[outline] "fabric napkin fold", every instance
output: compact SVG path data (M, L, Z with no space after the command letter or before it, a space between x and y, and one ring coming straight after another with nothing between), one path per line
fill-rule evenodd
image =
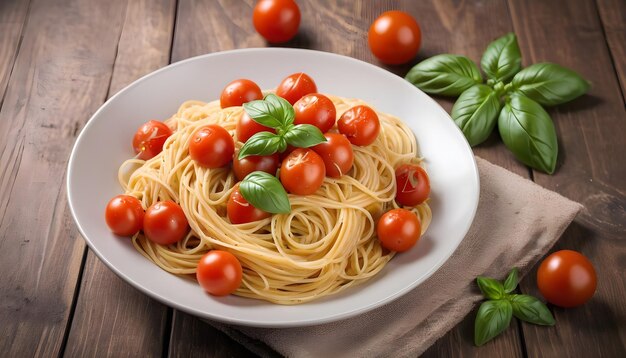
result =
M474 221L467 235L450 259L426 281L407 294L388 304L358 316L341 321L309 327L273 329L234 326L215 322L210 323L258 354L268 356L272 353L257 341L262 342L283 355L296 357L343 356L373 357L378 356L415 356L422 353L439 338L461 321L482 298L475 287L475 278L479 275L503 278L513 266L519 268L522 274L527 272L553 245L582 208L579 204L480 158L476 158L480 177L480 201Z

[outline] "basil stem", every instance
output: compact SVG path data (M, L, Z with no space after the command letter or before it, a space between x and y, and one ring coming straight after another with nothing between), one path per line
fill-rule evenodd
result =
M435 94L450 96L457 96L474 85L482 82L482 77L478 68L473 62L464 56L450 55L438 55L425 60L414 66L407 74L405 78L410 82L425 92Z
M481 66L488 78L498 81L507 81L520 71L521 67L521 53L514 33L508 33L489 44L482 57L481 62Z
M512 81L512 87L516 93L520 93L533 100L545 106L552 106L567 102L587 92L590 86L588 82L575 72L556 64L548 63L538 63L530 66L517 73Z
M485 85L479 84L472 87L463 92L452 108L451 116L457 125L462 131L471 146L478 145L487 139L496 125L497 117L501 107L497 92Z

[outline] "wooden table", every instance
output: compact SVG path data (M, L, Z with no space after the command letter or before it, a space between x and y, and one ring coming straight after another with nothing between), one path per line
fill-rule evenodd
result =
M268 46L252 27L251 14L254 1L146 0L121 1L73 0L0 0L0 357L53 356L223 356L252 354L199 319L153 301L118 278L87 249L68 211L65 184L66 164L75 138L90 116L106 99L137 78L170 63L198 55L229 49ZM556 247L580 250L595 263L600 283L592 301L577 309L552 308L558 324L552 328L516 323L502 336L478 349L472 343L474 312L427 351L425 356L581 356L626 357L626 125L625 106L626 80L626 2L622 0L592 0L390 1L300 1L303 18L298 36L286 46L316 49L347 55L377 64L366 44L366 31L375 17L386 9L402 9L414 15L423 28L423 44L418 60L440 53L459 53L478 61L486 43L509 31L517 32L525 64L548 60L574 69L594 83L588 95L550 111L558 132L560 148L556 174L549 176L520 165L495 137L475 149L475 153L585 205L585 209L565 233ZM522 282L521 291L538 294L533 271ZM410 66L387 68L402 76ZM452 101L437 99L449 111Z

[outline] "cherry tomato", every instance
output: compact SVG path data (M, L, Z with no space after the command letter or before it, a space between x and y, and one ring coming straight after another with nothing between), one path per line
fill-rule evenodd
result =
M421 225L418 217L411 211L404 209L393 209L382 215L378 222L377 229L377 234L382 246L392 251L403 252L408 250L416 244L420 237L421 233Z
M292 152L283 160L280 171L280 179L286 190L294 194L301 195L306 195L313 194L322 184L326 174L324 162L320 156L311 149L297 148Z
M595 270L591 262L584 256L576 251L568 250L562 250L549 255L541 264L537 273L537 283L540 291L547 301L555 305L563 307L573 307L581 305L588 301L592 297L595 292L597 284L597 278Z
M146 237L157 244L166 245L175 243L183 239L187 233L188 229L188 222L182 209L179 205L172 201L161 201L155 203L146 210L143 226Z
M140 202L137 198L127 195L118 195L111 199L107 205L105 211L105 219L108 226L113 233L120 236L131 236L140 231L143 227L144 211Z
M338 178L347 173L352 167L354 159L352 145L344 135L336 133L326 133L324 137L328 140L311 148L321 157L324 162L327 176L335 178Z
M243 112L241 116L236 125L236 136L238 141L244 143L251 137L256 133L265 131L275 133L274 129L262 125L253 120L246 112Z
M233 293L241 285L242 279L242 267L238 259L232 254L226 251L218 250L211 250L202 257L198 263L196 271L196 277L201 287L207 292L212 295L219 296L224 296Z
M415 19L407 13L400 11L387 11L379 16L373 23L370 28L368 34L368 43L373 54L382 62L388 64L400 64L408 62L415 57L420 47L421 41L421 31L419 26Z
M240 106L247 102L263 99L263 95L259 86L253 81L246 79L238 79L228 84L223 90L220 97L220 104L221 108L225 108L235 106Z
M233 139L229 133L223 127L213 124L198 128L191 137L189 145L189 153L191 158L201 166L208 168L219 168L229 163L232 159L235 147Z
M149 160L160 153L166 140L172 133L169 127L162 122L151 120L139 127L133 138L133 145L134 151L138 154L138 158L144 160Z
M295 73L283 79L276 89L276 95L283 98L293 105L305 95L317 92L317 86L311 77L304 73Z
M256 5L253 11L253 23L256 31L264 37L268 42L275 43L282 43L290 40L296 35L300 22L301 15L298 5L292 0L261 0Z
M242 159L237 159L238 151L236 151L233 157L233 168L236 178L240 181L244 179L249 173L256 171L262 171L270 174L275 175L279 165L280 161L279 153L275 153L271 155L263 156L254 155L248 156Z
M397 188L396 197L398 204L406 206L415 206L420 204L428 198L430 193L430 185L429 178L425 170L417 164L402 164L395 171Z
M359 105L346 110L339 119L337 124L339 132L345 135L352 144L360 146L366 146L372 144L377 137L380 131L380 124L378 116L374 110L367 106L363 105Z
M255 207L246 200L241 194L239 190L239 184L236 184L229 198L227 205L227 215L232 224L239 224L262 220L271 216L271 214Z
M335 125L336 117L336 110L332 101L327 97L321 94L314 93L306 95L301 98L294 104L295 116L294 124L308 124L316 126L323 133L327 132Z

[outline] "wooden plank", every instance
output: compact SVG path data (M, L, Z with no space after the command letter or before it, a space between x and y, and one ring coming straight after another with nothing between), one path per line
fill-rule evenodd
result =
M596 1L601 21L612 58L613 64L617 73L620 83L624 102L626 103L626 2L622 0L598 0Z
M1 108L9 79L19 48L22 31L27 19L28 8L30 1L2 1L0 4L0 108Z
M584 204L585 208L557 245L558 249L568 248L582 252L593 262L599 278L598 289L593 299L583 306L573 309L554 308L556 327L546 328L524 324L523 330L529 356L555 357L560 356L626 356L626 326L623 321L626 316L626 303L623 298L626 294L626 260L626 248L623 244L626 221L625 211L626 205L626 166L619 156L626 151L626 143L623 138L626 128L624 104L594 2L590 1L533 1L509 0L510 9L515 28L520 36L521 51L527 55L526 63L545 61L555 62L576 70L593 83L590 93L574 102L549 111L555 123L560 143L560 150L556 173L552 176L535 171L534 178L537 183ZM534 270L521 282L523 291L537 294Z
M57 356L60 352L70 313L85 247L76 230L67 207L65 188L65 170L70 150L79 129L105 98L109 82L121 25L122 1L94 2L83 0L35 0L31 5L29 20L23 31L23 39L0 114L0 262L2 297L0 304L0 357Z
M93 252L89 251L83 273L80 291L77 301L65 354L70 357L99 356L162 356L164 335L169 335L167 322L170 312L165 306L150 298L121 280L98 259ZM126 10L109 92L111 96L135 79L168 64L174 24L175 0L144 0L129 2Z

